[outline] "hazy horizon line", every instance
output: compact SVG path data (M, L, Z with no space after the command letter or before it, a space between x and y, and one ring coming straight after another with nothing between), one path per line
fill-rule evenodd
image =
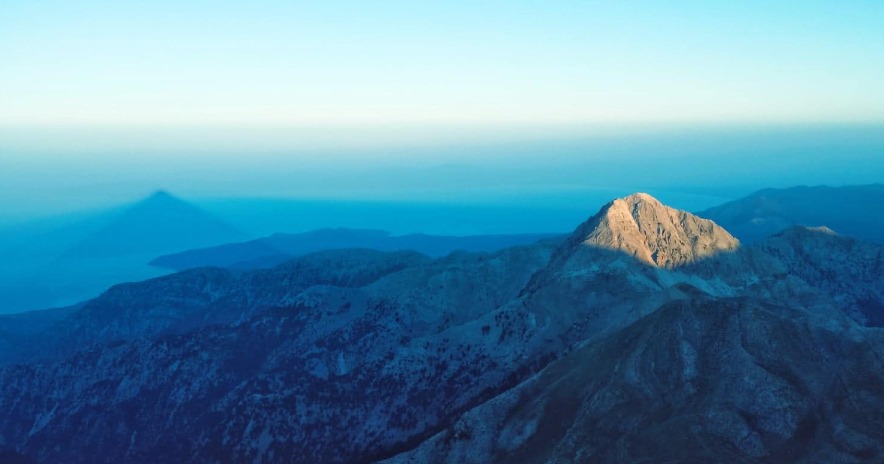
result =
M182 143L180 149L215 150L220 148L225 151L246 150L277 151L286 150L397 149L428 149L458 145L466 146L531 142L591 142L605 139L615 141L628 137L679 137L691 133L727 136L791 134L808 131L863 131L884 129L884 120L878 121L854 121L742 122L736 121L652 122L520 123L498 124L491 122L477 125L449 123L427 124L422 123L398 124L225 124L200 123L176 125L172 124L56 124L40 125L0 123L0 151L20 150L73 152L86 150L127 149L141 151L176 149L175 142ZM157 141L158 136L167 137Z

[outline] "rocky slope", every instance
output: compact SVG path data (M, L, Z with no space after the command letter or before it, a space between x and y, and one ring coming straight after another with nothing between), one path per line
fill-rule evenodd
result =
M813 227L826 226L844 235L884 245L884 185L879 184L837 187L821 186L805 186L780 189L765 189L751 194L746 197L697 213L714 220L746 243L755 243L786 228L798 225Z
M541 240L553 238L556 234L524 234L502 235L448 236L419 234L396 235L380 230L352 229L323 229L296 234L278 234L253 240L185 251L158 257L149 263L153 266L177 270L208 266L216 266L243 269L268 268L299 256L319 251L338 249L363 248L386 251L412 250L433 257L441 257L457 250L480 252L492 252L511 247L531 244Z
M308 255L268 270L241 272L199 269L141 283L119 286L32 334L30 347L0 370L0 444L39 462L363 462L391 459L395 462L612 462L648 460L707 461L711 453L724 462L852 461L881 459L884 430L877 421L883 396L875 388L883 346L878 322L884 315L884 249L822 230L793 229L748 248L713 223L667 207L645 194L614 201L577 228L570 238L490 253L458 253L435 260L415 253L348 250Z
M496 352L498 332L491 330L496 306L512 299L549 255L549 248L510 249L498 255L458 255L405 268L377 280L329 279L297 292L297 281L286 284L296 295L283 295L276 307L256 311L257 315L229 325L208 324L183 335L146 335L128 343L116 342L90 347L55 362L10 366L0 371L0 408L7 412L0 429L3 440L41 462L118 462L123 461L214 462L222 455L234 461L347 462L389 454L405 444L429 434L452 417L514 383L518 368L527 362L514 351L508 355ZM349 267L322 267L346 275ZM236 302L222 310L243 311ZM106 318L100 327L120 327ZM260 272L242 277L253 282ZM53 448L51 443L65 443L65 449ZM125 313L118 320L128 321L134 316ZM130 331L123 325L120 340Z
M621 251L644 263L665 268L673 268L721 253L735 250L740 243L732 236L713 222L666 206L648 194L638 193L621 199L617 199L607 205L591 220L583 224L573 235L572 241L581 240L581 245Z
M827 462L850 463L879 462L884 455L881 437L884 399L878 386L884 379L882 333L878 330L854 330L847 335L814 325L798 312L748 299L706 299L671 303L612 336L569 353L521 385L476 408L414 450L383 462L387 464L516 462L525 463L566 462L618 463L623 462Z
M429 261L425 256L412 252L383 253L371 250L323 251L271 269L241 274L218 268L202 268L139 283L117 285L99 297L84 304L76 312L43 324L39 335L20 341L27 349L18 349L22 356L14 357L14 353L0 353L0 364L62 357L91 345L188 332L211 324L230 324L246 320L266 309L289 305L307 288L326 285L342 288L363 286L395 271ZM9 332L23 333L26 323L33 325L35 317L11 315L0 317L0 328L5 321Z

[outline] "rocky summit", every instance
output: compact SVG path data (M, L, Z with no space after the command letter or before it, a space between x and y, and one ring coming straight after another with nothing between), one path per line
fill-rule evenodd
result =
M739 245L739 241L713 222L667 206L648 194L638 193L616 200L608 204L596 215L576 230L573 241L578 241L585 246L599 247L623 252L644 263L665 268L674 268L721 253L735 250Z
M637 194L611 202L564 239L551 239L490 253L455 252L438 259L407 251L335 250L304 255L267 270L197 269L143 282L118 285L96 299L77 306L0 318L0 450L18 459L41 463L149 463L158 462L351 463L624 462L855 463L884 461L884 377L884 247L818 229L793 227L746 247L714 222L666 206L647 194Z

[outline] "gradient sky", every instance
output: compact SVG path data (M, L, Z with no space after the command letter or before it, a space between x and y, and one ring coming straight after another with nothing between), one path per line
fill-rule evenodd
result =
M764 187L884 182L884 1L725 2L465 1L424 2L388 1L3 0L0 4L0 222L130 201L161 188L189 198L245 196L471 202L492 201L572 204L626 193L641 190L674 194L663 198L689 209Z
M0 10L0 125L112 125L315 125L466 124L491 125L503 123L558 124L589 122L884 122L884 1L746 1L734 2L458 1L430 2L166 0L4 0Z

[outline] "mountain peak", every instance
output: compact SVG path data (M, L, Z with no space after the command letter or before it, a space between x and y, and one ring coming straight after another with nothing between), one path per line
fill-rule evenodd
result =
M176 197L167 191L162 189L158 189L146 198L151 199L177 199Z
M839 234L830 228L826 226L818 226L814 227L804 227L809 231L825 234L828 235L839 235Z
M165 190L157 190L137 202L133 206L137 205L150 204L166 205L171 204L187 204L187 202Z
M79 256L125 256L133 254L161 254L246 239L244 234L229 224L196 206L163 190L159 190L146 197L125 207L106 225L74 247L68 254Z
M722 252L735 250L739 245L738 240L711 220L701 218L687 212L668 207L652 196L645 193L636 193L608 203L594 216L579 227L572 237L571 243L622 251L647 264L664 268L674 268Z
M648 202L657 205L662 205L662 203L657 199L649 194L641 192L637 192L620 199L630 205L635 205L644 202Z
M797 225L785 229L774 236L781 237L789 239L811 237L830 237L828 236L840 237L840 234L826 226L809 226Z

